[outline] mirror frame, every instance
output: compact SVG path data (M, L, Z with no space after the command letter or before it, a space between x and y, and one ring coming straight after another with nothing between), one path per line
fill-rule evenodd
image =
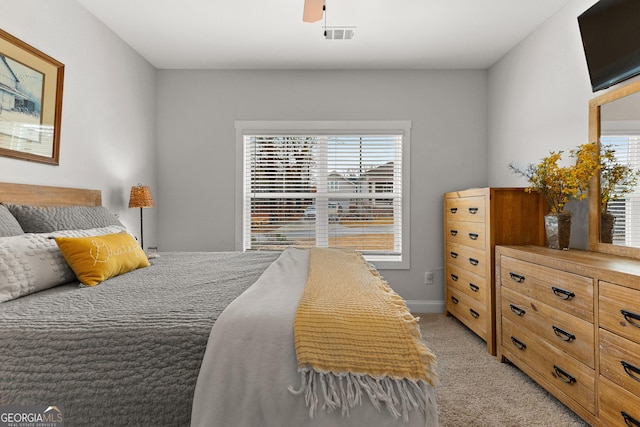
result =
M640 247L631 247L602 243L600 241L600 183L599 174L595 174L597 175L591 180L589 188L589 250L599 252L634 258L640 258ZM601 117L600 110L601 106L611 102L625 97L640 92L640 80L638 80L607 92L592 99L589 103L589 142L596 142L600 148L600 133L601 129L600 122Z

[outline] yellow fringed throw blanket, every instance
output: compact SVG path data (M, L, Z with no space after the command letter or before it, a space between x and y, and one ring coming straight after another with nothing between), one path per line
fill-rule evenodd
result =
M377 409L383 403L394 417L408 420L408 412L413 409L424 411L426 399L423 382L436 385L435 357L422 342L417 319L412 316L402 298L392 290L378 272L357 252L337 249L311 248L309 255L309 274L307 284L298 306L294 321L294 334L296 353L302 384L299 389L289 388L293 394L304 394L312 418L319 407L326 410L341 408L343 415L362 400L362 395L366 394Z

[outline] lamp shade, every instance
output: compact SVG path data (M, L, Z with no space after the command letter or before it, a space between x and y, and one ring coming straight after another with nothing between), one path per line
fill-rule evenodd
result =
M152 196L150 188L147 186L138 185L131 188L129 204L129 208L146 208L155 206Z

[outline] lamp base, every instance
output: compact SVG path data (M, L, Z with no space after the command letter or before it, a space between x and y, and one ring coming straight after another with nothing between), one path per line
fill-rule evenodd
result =
M156 247L149 247L147 252L146 253L148 259L155 259L160 257L157 251L158 248Z

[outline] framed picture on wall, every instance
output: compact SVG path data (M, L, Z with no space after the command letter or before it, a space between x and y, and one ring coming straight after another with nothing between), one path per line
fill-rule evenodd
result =
M63 64L0 29L0 156L45 163L55 165L59 165L60 133L64 71Z

